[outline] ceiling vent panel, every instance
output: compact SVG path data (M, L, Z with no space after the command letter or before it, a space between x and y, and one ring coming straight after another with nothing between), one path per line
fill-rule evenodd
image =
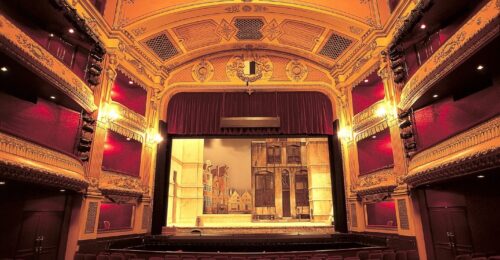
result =
M345 50L349 48L353 41L349 39L334 33L328 38L328 39L320 51L319 54L323 55L332 59L337 59L343 54Z
M235 27L238 29L236 36L239 40L259 40L263 38L263 35L261 29L262 29L264 25L264 21L262 19L258 18L237 18L234 22Z
M144 41L144 44L163 61L164 61L173 57L180 53L167 35L166 33L162 33L148 39L148 40Z

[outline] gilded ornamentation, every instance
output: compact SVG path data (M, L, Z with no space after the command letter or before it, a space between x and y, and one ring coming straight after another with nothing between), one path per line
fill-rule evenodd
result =
M233 56L229 61L226 66L226 72L229 77L234 79L238 78L245 82L254 82L261 79L268 80L272 76L273 70L273 65L270 59L266 56L255 56L252 58L248 58L248 60L252 60L256 62L256 69L255 74L251 75L246 75L244 72L245 64L244 66L245 56Z
M361 34L363 31L364 30L360 28L355 26L349 26L349 28L350 32L351 32L357 35L361 35Z
M360 176L358 178L356 187L360 188L364 188L376 186L386 182L390 181L394 182L393 172L393 168L391 167L389 168L383 169L366 175Z
M208 61L204 59L201 60L201 61L193 66L192 73L194 79L199 82L203 82L207 81L211 79L214 73L214 69L212 64Z
M87 212L87 216L85 224L85 232L86 234L93 233L95 229L95 225L97 217L98 203L99 202L89 202Z
M298 82L303 81L307 76L308 70L307 65L302 62L302 61L293 59L295 60L289 61L286 67L286 72L289 79L293 81Z
M5 25L0 28L0 42L6 46L6 50L12 53L16 58L21 59L26 62L26 65L39 72L39 74L73 99L87 111L93 111L97 108L94 102L94 98L92 90L65 65L54 57L47 51L11 23L4 16L0 15L0 21Z
M146 28L144 27L138 27L140 28L136 28L132 29L132 33L137 37L140 36L146 32Z
M419 99L425 92L448 73L483 46L487 42L498 34L499 29L495 22L498 15L498 11L490 1L450 38L445 45L438 49L417 71L402 89L400 103L397 105L404 110L409 109L415 101ZM480 18L482 22L478 25L475 21Z
M490 168L500 163L500 117L497 117L489 121L425 150L416 154L409 163L409 172L404 178L405 182L411 185L419 185L425 183L459 176Z
M356 142L365 138L371 136L384 130L389 127L387 120L380 120L380 122L372 124L371 124L367 127L364 128L360 130L357 130L360 132L355 132L355 140Z
M272 41L280 36L282 32L278 24L274 18L272 21L264 26L262 30L264 37L266 37L271 41Z
M99 188L104 194L126 195L133 196L140 196L144 193L148 193L149 189L148 187L142 184L141 179L105 171L104 170L101 174Z
M146 127L146 121L145 117L131 110L124 106L119 103L115 102L112 101L112 106L116 108L121 117L122 118L118 119L117 123L124 124L133 128L133 129L137 129L138 132L144 132ZM137 140L142 142L142 137ZM132 137L137 137L137 135L133 135Z
M356 132L363 132L367 127L375 125L381 122L386 120L386 116L378 116L376 112L377 110L385 105L385 100L380 100L369 107L358 113L353 117L353 123L354 125L353 130Z
M237 30L234 26L230 24L225 20L223 19L219 25L216 30L217 33L226 40L228 41L235 35Z

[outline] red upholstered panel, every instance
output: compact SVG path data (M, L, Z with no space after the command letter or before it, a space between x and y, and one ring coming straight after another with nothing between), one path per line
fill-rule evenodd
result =
M243 92L236 93L178 93L170 101L167 113L168 123L168 130L169 134L190 135L251 135L274 134L333 134L333 115L331 102L327 96L317 92L260 92L249 95ZM224 129L220 128L220 116L275 116L280 116L281 128L244 128Z
M76 140L79 134L80 118L80 113L39 98L36 104L26 101L17 98L6 94L0 93L0 131L34 142L49 148L70 154L73 154Z
M106 170L120 173L133 176L139 176L140 172L140 166L142 147L141 143L133 139L127 140L126 137L112 131L108 130L105 141L104 148L102 168Z
M381 78L376 74L378 73L374 72L366 79L370 80L366 83L362 82L353 89L352 94L353 105L353 109L354 115L362 111L378 101L382 100L385 96L383 83Z
M112 100L117 102L121 104L135 112L142 115L145 115L146 107L147 92L142 88L135 83L129 84L130 79L129 79L122 73L118 71L118 74L112 88L111 92L111 96Z
M381 132L376 134L376 138L369 137L365 139L361 140L357 144L358 153L359 169L359 174L362 175L367 174L380 169L392 166L393 164L393 156L392 152L391 139L389 129L385 129L385 130Z
M383 201L381 202L368 204L366 205L367 223L368 226L377 226L390 227L397 228L397 222L395 205L395 201Z
M131 204L102 203L100 207L99 219L98 224L98 230L101 231L114 230L127 229L132 228L132 223L135 206Z
M500 110L500 86L490 87L459 100L455 101L450 97L416 111L415 114L415 122L418 139L417 146L418 150L423 150L444 140L450 137L466 130L499 114Z

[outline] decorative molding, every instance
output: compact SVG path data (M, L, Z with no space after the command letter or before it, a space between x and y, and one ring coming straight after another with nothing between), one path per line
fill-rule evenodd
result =
M119 195L128 196L139 197L149 192L149 188L147 185L143 185L141 179L134 177L111 172L107 171L101 171L100 179L99 188L103 194L108 195Z
M77 159L70 156L15 137L10 136L0 132L0 176L39 184L60 187L80 191L88 187L88 183L84 177L84 168L81 162Z
M357 213L356 204L351 202L350 207L351 215L350 213L351 219L351 225L352 227L356 227L358 226L357 221Z
M371 124L371 125L363 129L358 132L355 132L355 136L354 140L357 142L368 137L378 133L388 128L389 126L388 122L386 121L384 116L384 120L380 120L380 122L375 124Z
M292 81L297 82L301 82L307 77L308 73L308 68L306 64L302 61L301 60L293 59L286 65L286 71L288 78Z
M390 183L391 184L395 184L394 171L393 167L389 167L389 168L382 169L372 173L364 175L358 177L355 189L372 188L379 185L384 184Z
M88 206L86 222L85 223L85 231L83 231L87 234L92 233L94 233L96 220L97 220L98 202L89 202Z
M146 131L146 121L145 117L137 113L117 102L111 101L111 105L117 109L121 117L116 121L111 124L118 124L124 126L129 127L135 130L134 132L143 133ZM142 135L133 135L133 136L129 134L128 136L143 143L143 139Z
M122 120L119 122L110 122L107 126L113 131L122 135L133 139L142 143L144 143L145 139L145 130L143 131L133 131L135 130L129 128L134 127L129 125L128 125L126 120ZM125 126L121 125L124 123Z
M359 189L356 191L357 195L363 199L363 201L381 201L388 197L390 197L390 195L394 190L397 186L395 185L381 185L383 186L378 186L370 188L363 189Z
M269 39L271 41L275 40L277 38L283 33L275 19L273 19L270 23L266 24L262 29L263 34L265 38Z
M494 1L491 0L479 11L463 26L420 67L417 71L405 85L402 91L399 106L402 110L407 110L428 90L435 84L474 53L491 39L495 37L499 33L498 20L498 9L495 5Z
M409 218L405 199L397 199L397 203L399 215L399 224L400 228L405 230L409 230Z
M410 160L408 174L402 179L411 186L417 186L423 184L456 177L473 173L480 170L484 170L500 165L500 116L493 119L478 126L468 130L430 148L418 153Z
M236 34L237 30L237 28L233 25L229 23L225 20L223 19L219 25L216 30L217 33L227 41L231 40L232 37Z
M194 65L192 69L192 75L194 79L198 82L203 82L208 81L213 77L214 73L214 68L212 64L208 61L204 59L202 59L202 60Z
M141 227L142 229L146 229L149 230L151 225L152 211L152 209L150 205L144 205L143 210L142 220Z
M239 56L233 56L228 62L226 66L226 72L229 78L234 80L239 79L245 82L254 82L258 80L268 80L271 78L273 71L273 65L270 59L266 56L260 56L256 55L252 57L246 57L243 55ZM256 70L255 74L251 75L244 75L244 62L246 59L256 61Z
M362 132L367 128L374 125L378 124L381 122L386 120L386 115L382 116L378 116L376 113L377 110L385 106L385 99L383 99L378 101L362 111L353 116L353 128L354 132Z
M92 90L77 76L72 71L36 42L14 25L4 16L0 14L0 44L5 46L9 54L13 55L16 59L20 59L21 62L27 65L38 74L46 79L78 103L84 109L90 113L98 108L94 103L94 98Z

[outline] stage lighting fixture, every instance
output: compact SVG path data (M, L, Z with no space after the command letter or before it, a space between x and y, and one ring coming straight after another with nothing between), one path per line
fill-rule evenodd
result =
M82 162L86 162L89 161L89 157L86 153L85 155L81 155L80 158L80 159Z
M402 120L403 119L404 119L411 115L411 110L407 110L407 111L399 113L398 116L398 118Z
M87 145L80 143L77 148L79 152L86 152L90 151L91 147L90 145Z
M95 121L90 115L86 114L82 117L82 118L84 122L88 123L89 124L93 124Z
M412 124L410 120L407 119L403 121L399 124L399 128L401 129L406 128L410 126L412 125L410 124Z
M407 133L401 133L400 135L401 139L409 139L413 137L414 136L413 133L409 132Z
M86 132L93 133L94 131L94 129L91 125L85 124L82 126L82 130Z
M89 145L93 142L91 141L93 140L85 138L81 137L80 139L80 143L84 145Z
M413 150L416 149L417 145L414 141L413 143L409 143L404 145L405 149L409 150Z

